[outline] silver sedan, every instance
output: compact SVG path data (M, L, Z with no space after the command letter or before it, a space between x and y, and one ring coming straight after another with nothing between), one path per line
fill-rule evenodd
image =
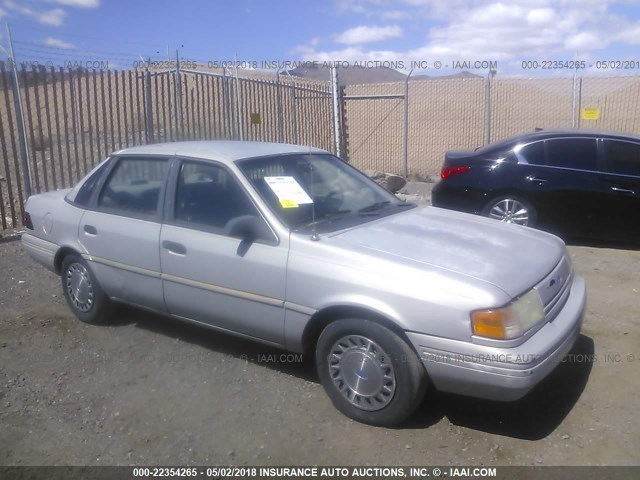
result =
M518 400L554 369L579 335L586 299L585 283L573 270L565 246L557 237L524 227L431 207L420 208L401 201L355 169L326 151L292 145L222 141L171 143L136 147L116 152L87 175L75 188L30 196L23 217L27 230L21 241L33 258L61 276L62 287L69 307L80 320L90 323L107 322L116 303L128 304L297 352L314 354L320 380L335 406L348 417L377 426L401 423L420 403L428 388L491 399Z

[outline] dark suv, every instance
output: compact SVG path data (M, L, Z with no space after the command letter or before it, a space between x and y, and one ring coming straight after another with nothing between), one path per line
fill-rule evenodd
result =
M640 138L622 134L580 130L552 131L541 130L515 137L489 145L472 152L447 152L441 174L441 181L433 188L432 205L486 216L507 222L544 228L558 234L636 243L640 240Z

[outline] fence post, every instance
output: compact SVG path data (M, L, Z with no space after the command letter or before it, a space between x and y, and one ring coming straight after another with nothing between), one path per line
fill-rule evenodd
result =
M183 140L184 133L183 128L182 103L182 98L181 77L180 70L179 51L180 50L176 49L176 59L175 82L174 97L175 95L175 104L176 132L177 140Z
M32 184L30 162L28 151L26 146L27 142L26 131L22 107L19 78L17 70L17 64L13 46L11 31L8 23L6 24L10 50L10 62L13 70L12 81L12 90L14 106L16 115L20 153L23 171L23 178L25 194L25 199L32 195Z
M279 143L284 143L283 121L282 106L281 84L280 79L280 75L279 71L276 72L277 78L277 87L276 91L277 97L277 116L278 140Z
M577 128L580 128L581 113L582 107L582 91L583 79L581 76L578 80L578 107L577 124Z
M224 119L225 133L227 137L236 140L235 128L235 124L233 120L233 116L231 98L230 86L229 81L227 75L227 70L226 65L223 69L223 82L222 80L223 98Z
M240 93L238 73L238 68L236 63L234 85L235 102L236 124L239 141L244 141L244 133L241 119L240 104Z
M572 128L576 128L576 96L577 90L576 92L577 68L574 72L572 86Z
M333 119L334 135L336 156L342 158L341 144L340 111L338 81L338 73L337 68L333 63L330 68L331 72L331 85L332 89L333 111Z
M24 188L25 192L25 199L32 195L32 184L30 162L27 146L27 139L21 100L19 79L14 56L11 60L13 70L12 81L12 89L14 106L16 114L19 144L21 162L22 162Z
M496 70L492 68L487 75L485 86L485 145L491 143L491 131L492 111L491 88L492 80L496 73Z
M145 69L145 93L146 105L145 114L147 122L147 143L154 142L154 130L152 108L151 99L152 101L151 92L151 75L148 67L150 63L150 58Z
M409 114L408 116L409 109L409 82L413 69L411 69L405 80L404 96L404 100L403 137L403 152L404 170L404 174L405 178L408 178L408 134Z
M294 80L291 85L292 107L292 113L291 117L293 125L293 134L294 136L293 141L294 145L298 143L298 133L297 110L297 104L296 87L296 83Z

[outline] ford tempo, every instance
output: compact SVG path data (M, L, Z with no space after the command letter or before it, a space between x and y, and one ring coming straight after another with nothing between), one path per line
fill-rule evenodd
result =
M373 425L392 425L401 422L417 408L428 389L506 401L519 400L558 365L579 335L586 301L585 281L574 273L564 243L555 236L525 227L462 213L403 202L351 166L326 151L300 146L251 142L216 141L175 143L140 146L118 151L91 171L75 188L30 196L23 217L26 229L21 242L33 258L59 275L69 309L82 321L95 324L107 322L115 304L124 303L294 351L314 355L319 379L335 407L350 418Z

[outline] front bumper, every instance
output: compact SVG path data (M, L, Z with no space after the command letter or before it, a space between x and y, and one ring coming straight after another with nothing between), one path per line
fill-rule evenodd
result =
M572 347L580 333L586 302L586 286L583 278L575 274L568 299L556 317L541 328L525 342L513 348L487 347L471 343L445 339L411 332L406 333L418 353L435 387L441 391L494 400L511 401L521 398L550 373L563 359L566 354Z

